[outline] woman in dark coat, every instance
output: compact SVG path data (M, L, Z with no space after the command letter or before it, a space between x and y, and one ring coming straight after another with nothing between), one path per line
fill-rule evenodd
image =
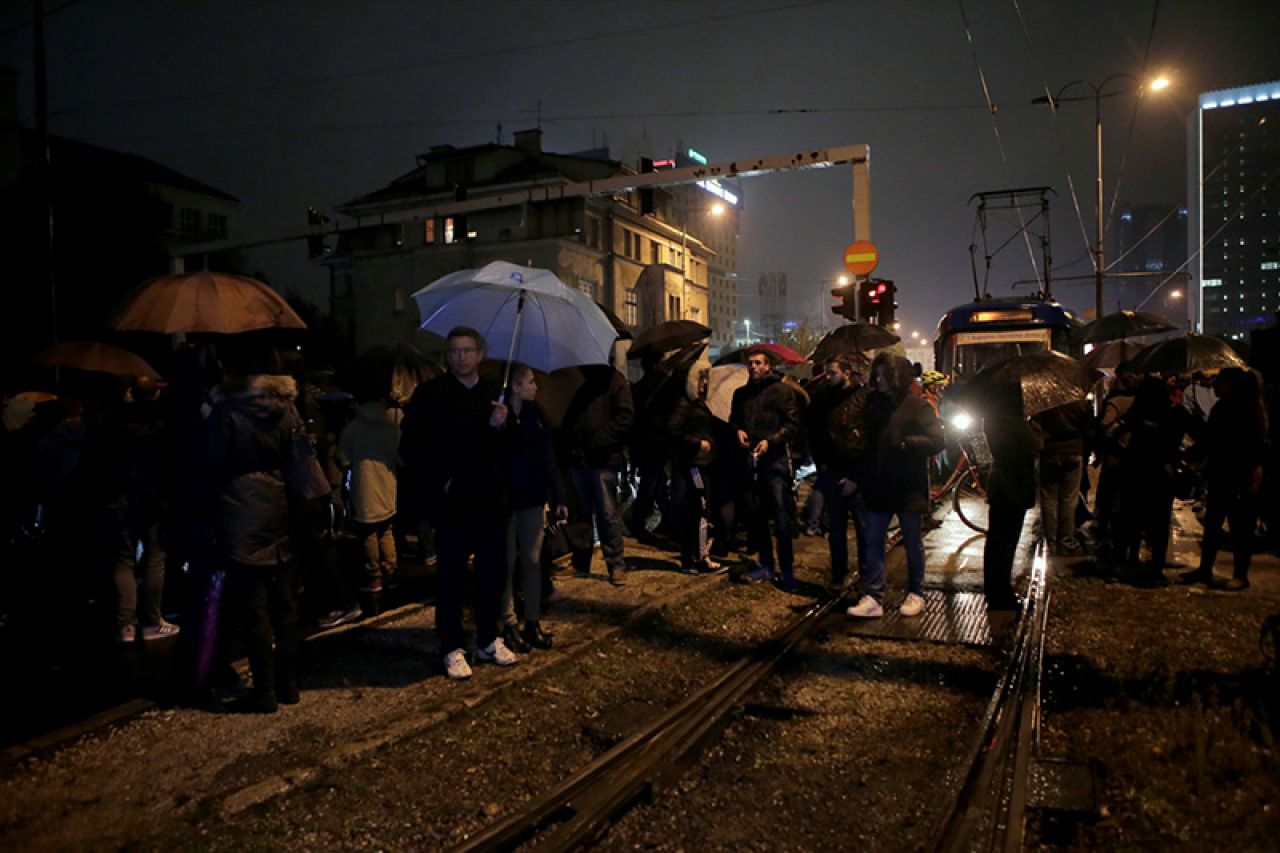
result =
M228 572L229 583L239 603L253 683L252 693L238 702L233 710L258 713L274 713L278 703L293 704L299 699L296 677L296 655L299 641L297 607L295 598L296 552L290 537L291 508L327 493L328 483L317 461L306 427L295 407L296 382L288 376L262 374L229 381L213 391L214 407L208 419L208 464L214 484L214 528L216 544Z
M536 401L537 385L533 370L523 363L512 366L507 396L510 406L510 419L518 436L509 460L512 515L508 526L505 584L500 611L504 618L503 639L509 648L522 654L532 648L546 649L552 647L552 636L543 631L540 623L543 585L541 555L545 526L545 509L549 502L556 520L564 521L568 516L563 482L554 454L550 429ZM524 600L524 628L518 628L513 589L513 569L519 564Z
M681 571L691 574L717 572L721 567L709 558L708 541L709 518L708 501L710 469L717 457L715 419L706 402L710 365L698 362L689 370L685 393L676 405L667 424L667 435L671 443L673 492L672 505L681 548Z
M883 613L885 570L885 547L888 525L894 515L898 517L908 568L908 593L899 610L903 616L915 616L923 611L924 553L922 535L923 514L929 510L928 460L944 446L942 425L929 403L909 390L916 377L912 363L901 356L883 352L877 355L872 365L872 391L867 405L865 444L857 491L865 507L866 542L862 598L846 612L853 618L879 618Z
M1017 602L1011 580L1012 568L1027 510L1035 506L1037 496L1036 461L1041 447L1040 440L1022 413L1021 392L1014 383L991 387L983 429L994 461L988 479L989 522L983 558L984 592L988 608L992 610L1016 610Z
M1221 542L1223 520L1230 524L1234 562L1233 577L1220 584L1221 589L1236 591L1247 589L1262 477L1262 458L1268 434L1266 413L1262 405L1255 375L1239 368L1227 368L1220 372L1213 385L1219 399L1211 410L1206 430L1207 458L1207 490L1200 563L1198 569L1182 574L1182 582L1214 584L1213 568Z

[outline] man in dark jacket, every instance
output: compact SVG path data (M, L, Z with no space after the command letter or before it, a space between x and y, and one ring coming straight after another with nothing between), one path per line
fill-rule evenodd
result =
M1040 457L1039 501L1043 535L1050 554L1071 555L1079 552L1080 546L1076 536L1076 509L1080 499L1081 481L1084 448L1092 425L1089 404L1082 400L1041 412L1033 420L1043 436Z
M618 471L625 463L624 442L635 416L630 386L625 377L612 366L590 365L581 368L585 382L575 393L566 411L562 426L563 454L568 461L571 479L577 499L570 507L570 526L586 530L594 523L611 583L616 586L624 586L626 570L621 519L618 504ZM589 574L593 548L589 536L581 536L571 542L573 568L580 577Z
M791 521L794 515L794 499L791 482L790 446L797 438L800 428L799 398L781 379L773 369L768 355L759 351L748 354L749 381L734 392L731 408L730 425L736 432L739 448L746 452L747 480L757 507L756 516L749 523L754 549L758 556L758 565L745 579L756 582L772 578L776 567L781 572L779 580L784 589L794 589ZM771 518L777 538L777 561L775 565L769 523Z
M910 392L916 376L912 363L903 357L884 352L877 355L872 366L873 390L868 399L865 443L858 486L866 509L866 540L863 570L863 596L846 612L853 618L879 618L883 613L885 570L885 548L888 525L894 514L898 517L908 568L908 590L899 612L909 618L923 612L924 551L922 537L923 515L929 508L928 459L944 447L942 426L930 403Z
M482 337L474 328L456 327L447 335L446 354L449 372L419 386L407 405L401 427L401 456L417 477L436 536L438 582L436 624L447 676L458 681L473 674L465 656L462 617L464 580L468 557L475 556L475 611L477 660L507 666L518 662L497 632L504 575L506 535L510 511L508 491L508 455L514 440L512 431L507 429L507 408L502 402L499 384L481 377L478 371L486 348Z
M1040 440L1022 414L1021 392L1015 384L991 387L983 429L994 461L988 480L989 523L983 558L985 599L990 610L1013 610L1017 608L1017 600L1011 583L1012 567L1027 512L1036 503L1036 460L1040 447Z
M860 499L856 497L856 477L862 451L866 404L868 393L866 387L856 380L852 363L845 355L828 359L824 367L824 382L815 389L807 414L810 451L817 469L817 488L822 492L828 524L828 537L831 560L831 587L842 587L848 572L848 523L851 515L855 526L858 571L863 570L865 535Z

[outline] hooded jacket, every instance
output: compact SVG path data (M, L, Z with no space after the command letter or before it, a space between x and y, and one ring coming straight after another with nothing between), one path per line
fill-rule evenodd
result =
M206 422L208 464L213 486L214 529L217 545L225 558L250 566L271 566L290 560L294 555L289 536L290 498L298 495L301 484L290 482L295 477L289 456L300 451L294 446L303 443L310 447L304 424L293 403L298 390L295 381L288 376L256 375L224 383L212 392L213 408Z
M879 512L926 512L929 508L928 458L944 448L944 437L941 423L928 402L909 392L915 378L913 366L906 358L888 353L879 353L873 362L872 375L883 365L888 381L888 392L874 391L869 395L865 445L859 485L869 509Z
M768 441L768 451L756 462L760 469L786 470L789 460L789 446L798 438L800 427L800 409L798 396L774 371L757 380L752 380L734 391L731 408L730 424L733 428L747 432L749 449L764 439Z
M809 449L819 470L828 470L842 476L852 476L856 474L864 447L867 402L870 393L866 385L855 385L848 387L835 387L823 382L813 393L807 416Z
M339 439L337 452L340 463L352 471L351 495L352 516L357 522L372 524L384 521L395 515L397 498L396 472L399 461L400 426L391 419L385 406L377 400L362 402L356 409L354 418L343 430Z

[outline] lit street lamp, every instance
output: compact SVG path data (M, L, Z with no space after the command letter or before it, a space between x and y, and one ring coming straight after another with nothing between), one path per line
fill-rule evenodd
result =
M1096 197L1094 262L1095 266L1095 317L1103 316L1104 250L1104 190L1103 167L1103 138L1101 108L1101 99L1134 91L1134 87L1106 92L1106 88L1111 81L1126 80L1135 84L1139 99L1149 89L1159 91L1168 87L1170 81L1164 77L1157 78L1146 87L1132 74L1120 73L1109 76L1097 84L1087 80L1073 81L1065 85L1053 96L1041 96L1033 99L1032 104L1049 105L1056 113L1059 103L1073 101L1088 100L1090 96L1063 98L1063 94L1074 86L1085 86L1090 90L1095 104L1096 170Z
M681 315L680 319L686 319L689 313L688 298L687 300L689 274L688 251L688 221L690 212L704 212L716 217L723 216L727 209L724 203L718 201L703 209L691 211L687 197L682 197L681 214Z

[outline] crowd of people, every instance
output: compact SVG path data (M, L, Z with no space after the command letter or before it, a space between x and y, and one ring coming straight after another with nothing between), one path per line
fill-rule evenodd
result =
M299 584L320 601L321 628L361 619L360 598L394 589L405 541L416 540L417 557L436 565L435 620L444 671L450 679L469 679L473 662L507 666L555 641L542 616L555 591L550 556L567 550L574 573L589 576L597 541L610 584L627 584L626 536L677 552L681 572L721 574L745 531L747 559L732 579L797 592L793 540L802 529L828 537L830 590L842 592L855 571L859 582L849 618L880 619L886 612L885 539L896 518L906 558L906 588L893 604L903 619L925 610L923 531L948 442L939 413L946 381L892 353L832 356L805 385L779 372L765 351L746 351L747 381L734 392L727 422L708 402L711 368L704 358L673 372L649 358L634 385L612 366L583 367L581 383L553 418L539 403L538 374L527 365L508 364L501 378L484 369L487 344L475 329L458 327L446 337L446 373L421 383L402 406L389 397L386 381L357 383L355 395L323 394L283 373L268 349L224 353L215 363L201 350L181 351L167 386L141 378L97 405L29 394L5 401L6 543L48 530L63 561L90 584L109 576L114 590L114 637L121 644L179 637L184 683L201 689L229 670L234 638L249 660L253 684L233 708L263 714L298 700ZM1254 373L1232 368L1208 382L1151 376L1117 381L1096 412L1083 400L1026 418L1015 388L986 400L986 434L994 460L989 479L990 525L983 568L988 607L1002 611L1019 607L1010 575L1027 510L1039 504L1041 534L1053 554L1094 554L1099 564L1142 584L1162 584L1175 494L1202 501L1205 531L1200 564L1179 579L1234 590L1246 589L1269 424ZM360 546L359 566L341 566L323 542L337 535L342 521ZM183 619L165 619L165 580L184 566ZM1226 520L1233 533L1234 575L1220 582L1212 573ZM801 526L796 503L797 468L803 459L815 467L811 502ZM1090 461L1099 466L1092 512L1084 499ZM622 518L622 484L634 480L629 519ZM474 616L474 651L463 623L468 604ZM24 592L7 583L6 608ZM220 607L223 580L232 606Z

